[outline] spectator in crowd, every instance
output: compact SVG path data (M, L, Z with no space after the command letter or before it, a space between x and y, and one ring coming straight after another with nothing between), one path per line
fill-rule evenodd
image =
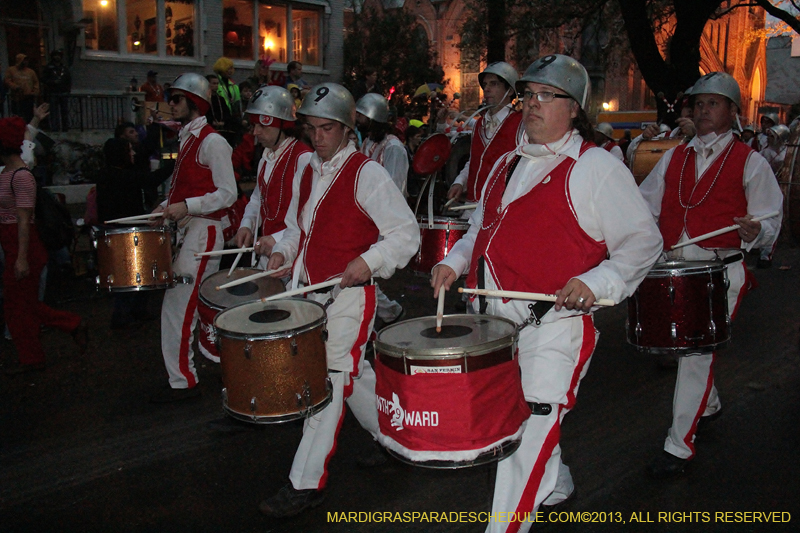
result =
M253 86L254 90L266 85L271 84L271 77L270 66L273 61L270 59L260 59L256 61L254 66L253 75L246 80Z
M247 105L256 89L247 79L239 84L239 88L241 96L241 103L240 108L243 112L246 109ZM250 123L245 113L242 112L240 123L240 130L243 131L248 129Z
M742 132L740 136L740 140L750 147L755 149L755 128L751 125L747 125L743 127Z
M219 86L219 77L215 74L210 74L205 76L209 83L211 90L211 98L209 110L206 114L207 122L225 138L231 146L235 146L234 125L235 121L226 102L217 90Z
M145 93L145 102L165 102L165 93L164 89L157 81L157 72L150 69L147 73L147 78L145 83L140 86L139 91Z
M64 311L53 309L38 300L40 274L47 262L48 254L38 235L34 221L34 209L36 201L36 182L20 156L25 130L25 122L17 116L0 120L0 159L5 167L0 176L0 244L5 254L6 266L3 274L4 290L4 314L18 354L18 363L6 367L5 373L11 375L45 369L45 355L39 339L42 324L71 334L81 353L85 353L88 343L88 331L80 316Z
M241 115L241 109L240 105L241 99L239 88L232 79L235 69L232 60L225 57L220 57L214 64L213 69L218 77L219 84L216 91L228 108L231 115L238 120Z
M69 127L68 102L68 97L71 90L71 75L69 69L63 62L63 52L60 50L56 50L51 53L51 61L46 65L43 73L42 80L45 90L45 98L50 104L50 126L52 131L68 131Z
M286 87L289 91L294 99L296 107L299 108L302 103L302 96L301 91L299 86L293 83L289 83Z
M29 122L33 116L33 108L40 91L39 82L37 75L29 66L27 56L23 53L18 53L15 59L15 65L9 68L6 72L4 82L9 91L9 96L10 110L11 114L21 116L25 122Z
M103 148L105 159L105 167L97 179L96 195L98 218L101 223L106 220L145 214L149 211L149 206L145 204L145 192L156 188L171 175L174 165L151 172L137 168L134 162L136 157L134 145L125 135L135 136L138 144L138 136L134 128L126 126L123 134L107 140ZM111 329L123 329L135 321L155 318L147 313L147 291L121 292L112 293L114 305L111 321Z
M302 78L303 66L299 61L291 61L287 66L287 73L288 75L285 86L288 90L290 84L294 84L298 86L303 96L311 89L311 86Z
M362 73L362 77L355 85L353 91L354 99L357 101L366 94L371 93L383 94L382 88L377 82L378 72L374 67L365 67Z

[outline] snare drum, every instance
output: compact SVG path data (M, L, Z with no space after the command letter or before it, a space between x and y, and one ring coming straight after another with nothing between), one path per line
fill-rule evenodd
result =
M632 173L638 186L639 186L650 173L661 158L668 150L682 143L682 139L656 139L658 140L643 141L640 143L632 156L630 164Z
M711 352L725 347L730 339L730 318L728 314L727 289L728 283L725 266L719 261L670 261L655 265L628 302L627 341L641 351L652 353L669 353L685 355L695 353Z
M230 278L227 277L228 270L220 271L210 276L204 280L200 288L198 308L200 327L200 335L198 341L198 346L201 353L209 359L215 362L219 363L219 355L215 344L216 336L214 332L213 321L219 312L238 304L253 301L286 291L283 283L274 278L264 277L232 287L217 291L216 287L263 271L251 268L236 268Z
M379 430L378 440L392 455L409 464L432 468L462 468L498 460L512 454L519 445L524 425L531 412L524 399L517 356L518 331L514 323L504 318L479 315L453 315L444 317L441 333L436 334L435 317L424 317L394 324L381 330L375 342L375 364Z
M327 406L331 399L331 386L327 372L325 341L327 336L325 311L321 305L313 301L298 299L286 299L266 303L258 301L236 305L219 313L214 320L223 381L223 408L228 414L237 419L258 424L280 423L311 416Z
M411 270L420 275L429 275L434 266L445 258L454 245L469 230L469 223L465 220L443 217L434 217L432 227L428 224L428 216L419 216L419 225L421 234L419 250L410 263Z
M173 275L172 260L172 231L165 227L123 227L125 228L99 229L95 232L94 245L96 249L99 275L96 279L98 289L106 289L112 292L119 292L164 289L173 287L177 283Z

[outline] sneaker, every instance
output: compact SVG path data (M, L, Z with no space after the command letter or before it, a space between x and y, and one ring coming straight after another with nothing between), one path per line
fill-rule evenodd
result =
M564 510L570 507L575 500L577 496L577 489L573 488L572 492L563 500L552 504L548 504L543 501L540 505L540 510L544 512L559 512Z
M281 518L296 516L306 509L317 507L324 501L325 495L324 490L307 489L309 490L296 490L290 483L281 488L278 493L259 504L259 509L262 514L272 517Z
M190 388L182 388L180 389L167 386L152 395L149 399L150 403L159 404L170 403L177 402L194 398L201 396L201 392L198 386Z

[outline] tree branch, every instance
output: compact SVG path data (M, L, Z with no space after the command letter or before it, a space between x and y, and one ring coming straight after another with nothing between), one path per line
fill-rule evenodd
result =
M754 0L756 4L764 9L769 14L779 19L788 25L796 32L800 33L800 21L798 18L787 11L777 7L768 0ZM794 0L791 5L795 5Z

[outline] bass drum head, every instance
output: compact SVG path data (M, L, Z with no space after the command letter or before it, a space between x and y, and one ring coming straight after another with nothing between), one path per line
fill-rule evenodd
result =
M282 282L276 278L264 277L232 287L216 291L217 286L264 271L252 268L236 268L230 278L227 277L228 269L221 270L203 280L200 290L200 299L206 306L219 310L226 309L242 303L249 302L284 292L285 288Z
M155 233L172 234L172 230L165 226L128 226L124 227L110 226L97 226L93 228L98 236L102 236L119 234L140 233Z
M319 303L307 300L295 298L268 302L257 301L240 304L227 309L218 314L214 320L214 326L219 335L237 339L255 340L281 338L299 334L312 329L326 322L326 317L324 309Z
M442 356L463 354L478 355L491 352L503 347L513 344L517 334L516 325L511 321L504 318L484 315L448 315L443 318L441 333L436 333L436 318L432 316L413 319L391 325L381 330L376 339L376 351L388 356L397 357L407 357L436 359Z

